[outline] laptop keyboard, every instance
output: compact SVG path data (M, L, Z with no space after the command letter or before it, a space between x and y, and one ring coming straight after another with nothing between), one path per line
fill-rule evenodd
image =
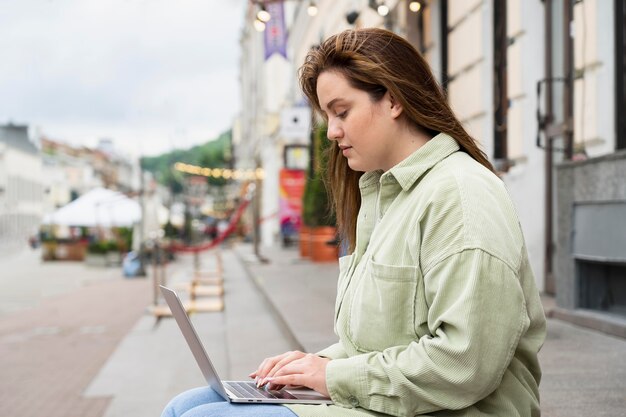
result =
M257 398L284 399L286 398L291 399L296 398L284 391L272 391L276 394L274 394L270 391L264 390L266 389L257 388L255 382L244 382L228 381L227 386L236 392L242 397Z

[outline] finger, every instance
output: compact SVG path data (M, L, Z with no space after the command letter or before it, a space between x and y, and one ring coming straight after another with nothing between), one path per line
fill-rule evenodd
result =
M307 373L308 365L303 357L302 359L295 360L287 364L279 369L272 377L283 376L291 374L303 374Z
M275 391L283 389L286 386L277 384L269 383L267 385L267 389L270 390Z
M259 387L264 386L268 382L267 378L274 376L274 374L282 369L289 364L307 355L302 352L296 351L291 352L276 363L267 373L264 377L260 377L256 380Z
M267 374L265 378L274 376L276 373L289 364L294 362L300 359L304 354L304 353L296 351L277 362Z
M298 385L305 386L311 388L306 382L306 377L302 374L288 374L290 375L277 376L269 378L269 383L276 385L284 385L282 386L291 385Z
M253 372L255 377L265 377L268 371L273 368L275 362L279 361L281 359L292 352L287 352L280 355L264 359L259 366L255 372Z
M265 358L261 363L256 371L255 371L248 375L255 380L253 381L256 383L257 387L260 387L260 382L266 375L266 369L268 369L270 362L274 358Z
M275 372L275 369L280 369L280 367L276 368L276 364L282 361L286 360L285 364L294 359L287 359L293 357L297 357L298 353L302 354L304 353L291 351L277 356L265 359L260 366L256 373L255 377L255 381L258 387L260 387L266 384L265 377L270 376L270 372Z

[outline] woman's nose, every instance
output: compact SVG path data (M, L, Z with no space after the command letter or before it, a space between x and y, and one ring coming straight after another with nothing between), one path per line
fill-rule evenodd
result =
M333 123L329 123L327 131L327 136L329 140L336 140L340 138L342 134L342 130L335 124Z

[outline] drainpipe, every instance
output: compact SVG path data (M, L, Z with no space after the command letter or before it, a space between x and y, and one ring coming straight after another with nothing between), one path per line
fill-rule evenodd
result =
M554 296L556 291L553 260L554 252L554 237L553 233L554 217L553 197L554 191L553 183L554 179L554 138L562 136L564 147L559 150L564 152L564 160L571 160L573 152L573 42L571 34L571 26L573 19L573 9L572 0L563 0L563 31L559 37L563 42L563 77L553 77L552 56L552 25L553 19L552 8L553 0L546 0L544 4L545 18L545 74L546 78L538 82L538 99L539 99L542 83L546 83L545 108L546 113L542 118L538 112L538 128L545 132L545 229L544 264L545 292ZM563 82L563 122L559 125L554 125L553 104L553 82ZM537 146L541 147L538 133Z
M564 51L563 51L565 83L564 94L564 125L563 138L565 146L564 160L571 160L573 156L573 113L574 71L573 48L573 39L571 27L574 21L573 12L573 0L564 0L563 4L564 10L563 38L564 42Z
M544 198L545 202L544 211L545 224L544 231L544 289L546 293L554 295L556 291L553 270L553 195L553 153L552 138L546 134L545 155L545 193ZM552 21L551 2L547 0L544 4L545 16L545 39L544 43L545 47L545 76L547 80L551 80L553 75L552 64ZM545 121L550 123L552 119L552 88L551 84L547 84L545 99L545 108L546 110Z

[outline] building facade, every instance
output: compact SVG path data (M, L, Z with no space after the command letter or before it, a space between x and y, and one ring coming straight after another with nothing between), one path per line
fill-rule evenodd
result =
M43 162L45 189L47 196L45 206L46 212L50 212L66 204L96 187L102 187L131 194L139 188L139 161L124 157L118 154L112 146L110 141L105 141L105 145L100 145L94 149L81 146L73 146L44 137L41 137L41 151Z
M102 179L97 175L96 168L86 156L86 150L81 147L75 147L43 137L41 141L41 149L43 165L45 190L47 197L45 201L45 212L51 212L65 205L91 189L104 186Z
M295 65L288 55L274 54L266 57L265 44L265 32L256 30L254 24L259 7L252 2L247 5L244 25L240 40L242 51L240 70L240 77L242 97L242 110L233 133L233 141L235 149L235 168L243 170L262 168L265 175L256 191L260 199L259 218L251 221L260 222L260 239L263 245L275 245L280 239L280 225L278 216L279 206L279 172L284 166L284 147L289 144L281 134L280 129L281 111L294 105L290 91ZM293 26L293 18L299 5L293 2L280 3L284 20L284 29L287 30ZM307 142L306 136L302 141ZM275 1L274 6L280 4Z
M283 92L272 105L285 108L301 101L296 72L309 48L329 36L347 28L384 27L408 39L427 59L457 115L493 162L516 204L538 286L547 293L555 295L562 316L581 316L588 309L583 292L594 279L602 282L595 291L605 300L591 313L605 322L625 318L626 244L620 237L626 235L626 217L624 159L619 157L626 147L625 95L625 0L554 0L534 1L512 0L386 0L316 1L317 13L311 17L308 1L286 1L288 33L287 72L269 71L269 64L258 61L255 67L246 67L248 80L263 80L264 85ZM620 251L604 255L595 253L592 261L600 264L592 278L585 277L590 269L581 263L572 237L582 225L569 220L582 221L576 209L586 198L598 205L610 203L613 208L602 215L584 213L582 217L592 229L607 216L612 234L607 248L622 245ZM588 181L576 181L579 170L596 175L599 192L590 194ZM252 31L255 15L264 1L250 3L245 30ZM255 155L266 155L271 145L276 156L276 142L256 141ZM243 101L251 113L264 111L269 107L261 101ZM577 196L564 198L562 188L570 191ZM242 119L242 130L254 125ZM243 84L244 97L251 88Z
M28 238L35 234L43 215L43 207L44 191L42 169L42 161L37 146L29 138L28 126L10 124L0 126L0 249L25 246Z

